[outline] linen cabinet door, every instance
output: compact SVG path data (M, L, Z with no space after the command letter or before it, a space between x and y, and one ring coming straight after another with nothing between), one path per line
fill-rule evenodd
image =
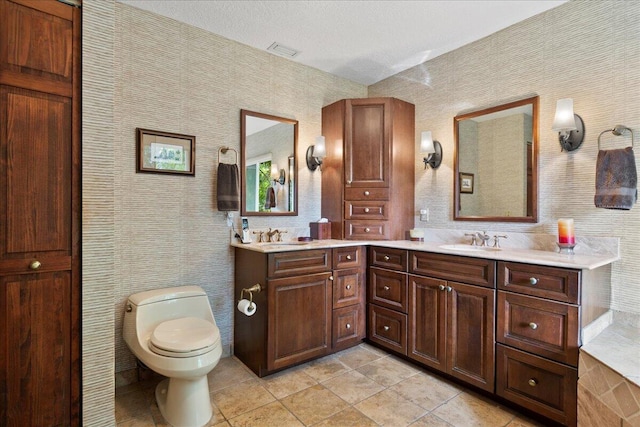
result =
M325 355L329 352L331 344L332 298L332 283L330 279L331 273L327 272L279 279L268 280L268 333L267 366L269 371L279 369L317 357Z
M495 299L495 290L481 287L452 282L447 282L446 292L448 300L447 305L447 335L448 343L447 370L453 376L485 390L494 391L495 355L495 323L494 319Z
M446 298L447 294L445 290L447 285L446 281L431 278L409 275L409 299L408 356L419 362L442 371L446 371Z

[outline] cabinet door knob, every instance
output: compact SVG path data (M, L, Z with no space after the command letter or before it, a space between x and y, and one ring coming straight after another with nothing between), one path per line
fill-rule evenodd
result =
M29 264L29 268L32 270L38 270L41 266L41 262L34 260Z
M528 384L532 387L533 387L537 386L538 382L539 381L533 378L532 378L528 380Z
M532 285L537 285L538 281L538 279L534 277L532 277L529 279L529 283Z
M347 330L351 329L351 325L352 324L348 323L345 325Z
M385 291L389 291L390 289L390 287L385 285L383 288Z
M532 330L536 330L538 327L538 325L536 323L532 322L528 324L530 325L529 326Z
M347 255L346 258L348 260L352 260L352 256L351 255Z
M347 180L347 184L350 185L351 185L352 181L353 180Z
M452 292L452 287L450 286L446 286L446 291L448 292Z
M385 326L383 327L384 331L389 331L390 327L389 326Z
M439 290L443 291L441 290L445 290L445 286L444 285L440 285L438 286Z
M370 231L370 228L368 227L367 227L363 230L367 233L371 232Z
M367 207L368 208L364 208L364 212L367 213L369 213L370 209Z
M386 261L389 261L390 259L391 258L387 255L386 255L382 258Z
M349 290L351 289L351 285L346 285L346 289Z
M366 192L365 190L363 194L366 196L369 196L370 194L370 193L367 189Z
M334 276L329 276L329 280L333 281L334 280Z

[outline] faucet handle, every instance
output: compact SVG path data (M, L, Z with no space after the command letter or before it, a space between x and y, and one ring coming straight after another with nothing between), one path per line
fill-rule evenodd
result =
M276 230L277 237L277 241L281 242L282 240L282 234L288 233L287 232L286 230L280 231Z
M471 243L469 243L473 246L476 246L477 244L477 233L465 233L465 236L471 237Z
M494 242L493 247L496 248L500 248L500 246L499 239L502 238L506 239L509 237L506 235L495 235L493 236Z

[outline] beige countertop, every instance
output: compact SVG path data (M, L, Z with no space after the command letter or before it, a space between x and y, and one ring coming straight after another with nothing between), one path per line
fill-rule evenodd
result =
M365 245L411 250L505 261L517 262L557 267L592 270L619 260L620 256L612 255L591 255L579 254L567 255L549 251L529 249L508 248L500 249L476 247L463 244L446 244L430 242L417 242L404 240L388 241L369 241L337 240L332 239L328 240L315 240L311 242L300 242L296 241L265 243L254 243L244 244L234 241L230 244L234 247L266 253L270 253L301 250L321 249Z

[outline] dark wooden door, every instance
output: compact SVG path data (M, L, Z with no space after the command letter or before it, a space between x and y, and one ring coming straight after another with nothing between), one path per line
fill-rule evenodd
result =
M331 273L327 272L279 279L268 280L268 335L267 366L269 370L276 370L300 362L327 354L331 347L332 291L333 283L330 279Z
M79 425L80 379L80 80L80 9L54 1L0 0L0 424L11 426L58 426Z
M390 133L389 124L391 120L390 101L386 99L359 99L347 101L346 117L345 164L345 182L348 187L389 187L390 169Z
M448 343L447 370L451 375L485 390L493 392L495 380L495 323L494 319L495 297L495 290L493 289L447 281L447 327Z
M446 289L447 281L431 278L409 275L409 330L408 356L419 362L444 372L447 368L446 363L446 300L447 294Z

